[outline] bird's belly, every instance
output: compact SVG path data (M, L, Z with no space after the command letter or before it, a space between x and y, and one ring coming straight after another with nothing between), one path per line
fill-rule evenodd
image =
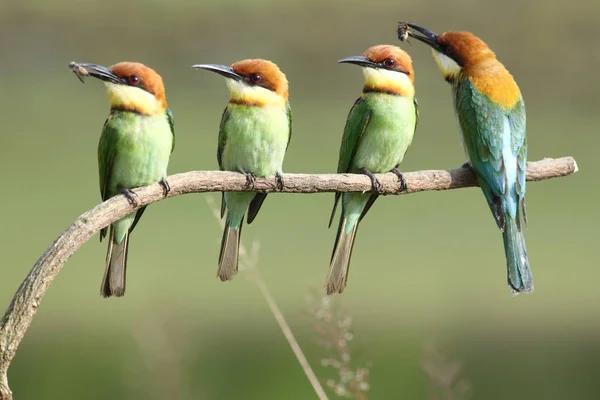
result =
M227 141L224 148L222 158L222 165L225 170L248 172L260 177L273 177L277 171L281 171L288 141L289 129L287 118L283 112L280 117L264 121L259 117L247 117L238 119L235 124L227 126Z
M163 132L154 130L151 132L141 132L124 136L120 141L119 145L119 149L115 158L112 170L112 182L125 188L133 188L143 186L154 183L167 176L167 169L171 151L172 137L171 133L168 129Z
M393 129L379 129L368 132L362 140L357 151L354 159L353 166L356 169L364 168L375 173L381 173L388 172L401 162L413 136L407 137Z

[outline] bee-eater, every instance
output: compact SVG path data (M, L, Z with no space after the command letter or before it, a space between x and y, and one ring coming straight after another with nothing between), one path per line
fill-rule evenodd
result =
M503 236L508 274L508 285L513 293L530 292L534 289L521 222L521 211L523 222L527 223L525 201L527 144L525 107L521 93L513 77L501 62L497 60L494 52L480 39L470 32L450 31L438 35L426 29L410 23L400 23L399 36L405 39L407 34L430 46L437 64L446 81L451 85L454 104L464 147L471 167L475 174Z
M215 72L225 77L230 95L229 102L222 116L218 139L217 159L220 170L244 173L249 186L253 185L255 177L276 177L279 187L283 186L282 164L291 136L292 119L290 106L288 100L288 81L277 65L269 61L260 59L250 59L236 62L230 66L208 64L194 65L193 67ZM227 192L222 195L221 217L227 212L218 265L218 277L223 281L232 280L238 270L238 255L240 238L244 215L248 213L247 219L248 225L254 220L266 197L267 193L239 192Z
M98 149L98 157L100 190L103 201L122 193L133 207L137 207L136 195L130 189L156 183L161 184L165 197L170 189L166 179L168 162L175 143L173 116L167 105L162 77L152 69L140 63L130 62L122 62L107 68L96 64L74 63L70 66L80 79L82 75L98 78L105 83L110 101L110 113L103 127ZM105 272L101 287L101 296L106 297L124 295L126 286L126 270L130 235L144 212L144 207L111 224ZM100 241L106 236L108 227L100 231Z
M327 294L341 293L346 285L350 260L358 225L378 197L379 182L373 174L391 172L398 176L401 190L406 189L406 183L398 168L413 138L417 124L418 110L415 97L414 72L410 56L398 47L387 45L379 45L367 49L363 55L345 58L337 62L355 64L362 67L365 80L362 95L356 101L347 118L339 153L337 173L359 173L367 175L372 181L372 193L336 193L335 200L329 224L330 227L336 211L338 201L342 196L342 209L326 285Z

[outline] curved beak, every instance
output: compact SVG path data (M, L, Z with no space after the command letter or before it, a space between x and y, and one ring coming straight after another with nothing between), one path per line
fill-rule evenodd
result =
M83 76L91 76L99 79L103 81L118 84L124 83L122 79L117 76L108 68L100 65L89 63L81 63L71 62L68 67L75 73L79 80L83 82Z
M397 32L398 38L402 41L406 40L409 36L414 38L430 46L434 49L441 52L443 50L437 41L437 34L427 29L411 23L407 22L400 22Z
M227 78L239 81L243 79L243 77L235 72L231 67L222 65L214 64L197 64L192 66L192 68L199 69L204 69L210 71L215 72Z
M377 64L367 58L363 56L350 56L352 57L347 57L342 59L337 62L340 63L348 63L358 65L364 67L377 68Z

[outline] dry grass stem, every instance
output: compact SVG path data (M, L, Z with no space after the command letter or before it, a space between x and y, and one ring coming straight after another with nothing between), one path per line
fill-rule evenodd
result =
M249 280L255 283L279 326L295 356L317 396L321 400L328 400L328 397L319 380L315 374L284 316L263 279L260 275L258 268L258 255L259 247L258 242L254 241L250 253L246 250L243 240L241 240L239 250L240 257L239 261L240 265L240 270L245 272ZM224 228L224 223L220 217L220 213L218 208L211 197L207 197L207 201L222 229Z
M326 385L338 397L360 400L367 400L367 393L370 389L370 373L371 363L367 362L365 366L355 367L350 344L354 339L354 334L352 330L352 318L342 308L338 302L339 297L335 297L324 295L320 296L315 292L306 299L309 305L308 313L314 321L313 327L318 336L317 343L327 351L328 356L321 360L321 366L335 370L337 378L325 380Z

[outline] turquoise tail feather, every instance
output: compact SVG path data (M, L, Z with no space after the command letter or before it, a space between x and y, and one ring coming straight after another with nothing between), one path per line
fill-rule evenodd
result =
M533 280L527 254L525 241L519 219L510 217L507 212L505 216L505 225L503 233L504 244L507 266L507 280L509 286L514 293L528 293L534 290Z

